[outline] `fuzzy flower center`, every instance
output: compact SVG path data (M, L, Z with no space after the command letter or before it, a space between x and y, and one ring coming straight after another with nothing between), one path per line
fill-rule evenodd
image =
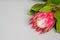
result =
M46 26L46 22L45 24L46 20L45 18L42 19L37 19L37 26L41 28L45 28Z

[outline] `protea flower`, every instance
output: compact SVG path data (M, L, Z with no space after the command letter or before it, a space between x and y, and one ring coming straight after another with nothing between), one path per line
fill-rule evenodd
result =
M54 15L54 11L50 11L52 12L39 12L34 15L30 20L30 24L34 25L31 27L37 30L35 31L41 32L39 33L44 33L48 31L52 28L53 28L53 27L55 23Z

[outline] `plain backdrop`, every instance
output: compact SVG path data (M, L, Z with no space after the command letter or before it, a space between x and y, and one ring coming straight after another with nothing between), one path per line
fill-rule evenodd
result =
M29 21L30 17L28 14L28 12L32 5L36 4L37 3L42 3L42 1L36 0L0 0L0 40L60 40L60 34L56 33L55 29L54 28L48 32L44 34L40 34L40 33L35 31L35 30L31 28L31 25L29 25Z

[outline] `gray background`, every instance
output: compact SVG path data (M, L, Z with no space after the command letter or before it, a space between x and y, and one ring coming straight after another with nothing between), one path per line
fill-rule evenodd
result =
M31 28L31 25L28 24L30 16L28 14L27 15L28 11L33 4L37 3L41 3L41 1L37 0L0 0L0 40L60 40L60 34L56 33L54 29L50 30L49 32L44 34L40 34Z

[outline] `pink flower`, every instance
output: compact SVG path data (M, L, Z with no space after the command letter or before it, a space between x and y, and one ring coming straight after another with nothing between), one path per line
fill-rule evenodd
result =
M39 33L44 33L48 31L53 28L53 27L55 23L54 15L54 11L50 11L52 12L39 12L34 15L30 20L30 24L34 25L31 27L37 30L35 31L41 32Z

